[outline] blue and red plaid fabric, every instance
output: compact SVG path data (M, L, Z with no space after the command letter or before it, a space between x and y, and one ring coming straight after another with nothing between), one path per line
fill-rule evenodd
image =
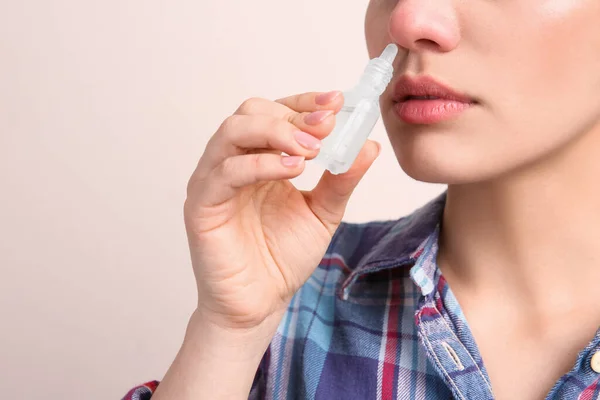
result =
M249 399L289 400L294 399L377 399L414 399L418 400L459 399L485 400L494 398L488 375L468 325L455 297L436 264L439 228L446 197L446 192L409 216L397 220L362 223L342 223L334 236L325 256L317 269L294 297L256 373ZM600 328L592 341L580 352L573 368L557 382L547 395L547 400L600 400L600 375L592 370L591 357L600 350ZM159 382L153 381L130 391L124 400L148 400Z

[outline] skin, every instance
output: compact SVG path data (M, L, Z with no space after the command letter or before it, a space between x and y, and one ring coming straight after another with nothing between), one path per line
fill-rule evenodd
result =
M594 0L459 1L445 0L371 0L365 17L365 33L369 58L377 56L390 41L401 46L392 83L381 99L382 119L401 168L414 179L448 184L448 199L444 213L438 264L464 310L489 373L496 399L543 399L558 378L572 368L578 352L589 342L600 325L600 305L596 283L600 281L600 190L597 182L600 175L600 29L600 3ZM432 125L407 125L394 114L392 95L394 82L402 75L429 75L455 89L475 98L480 103L453 119Z
M369 58L379 55L387 44L394 41L400 48L392 84L381 98L382 118L401 168L416 179L450 185L440 238L439 265L464 310L489 373L496 399L542 399L558 378L572 367L577 352L591 339L600 322L597 284L600 280L600 212L600 192L598 188L600 131L600 3L596 0L454 1L450 0L374 0L369 3L364 24ZM368 139L348 173L334 175L326 171L312 191L299 191L288 181L302 174L305 160L313 159L319 151L301 144L309 137L318 142L331 133L344 96L309 92L275 100L252 98L243 102L212 136L188 183L184 214L192 264L198 287L198 303L189 321L183 344L152 399L246 399L259 363L293 296L317 267L343 217L349 197L379 153L378 145ZM476 98L479 104L452 120L432 125L407 125L394 115L390 89L403 74L428 75ZM299 141L298 129L309 135ZM284 160L297 162L285 167Z

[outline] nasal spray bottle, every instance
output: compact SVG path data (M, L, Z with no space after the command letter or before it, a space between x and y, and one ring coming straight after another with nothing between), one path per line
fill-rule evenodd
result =
M393 62L398 52L398 47L393 43L388 45L380 56L369 61L357 85L348 91L344 92L344 105L336 117L336 126L330 134L322 140L320 152L314 159L318 163L334 174L347 172L355 160L380 116L379 97L385 90L391 80L393 73Z

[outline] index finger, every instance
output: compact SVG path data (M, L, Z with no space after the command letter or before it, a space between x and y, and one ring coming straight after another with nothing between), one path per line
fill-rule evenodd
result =
M337 114L343 105L344 101L342 91L337 91L325 92L309 92L278 99L274 101L283 105L296 112L310 112L322 110L332 110Z

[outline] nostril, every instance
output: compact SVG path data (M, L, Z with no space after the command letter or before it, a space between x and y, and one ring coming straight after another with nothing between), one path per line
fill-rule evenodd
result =
M428 50L439 51L442 49L441 48L440 44L432 40L428 39L420 39L415 42L415 47L420 49L423 50Z

